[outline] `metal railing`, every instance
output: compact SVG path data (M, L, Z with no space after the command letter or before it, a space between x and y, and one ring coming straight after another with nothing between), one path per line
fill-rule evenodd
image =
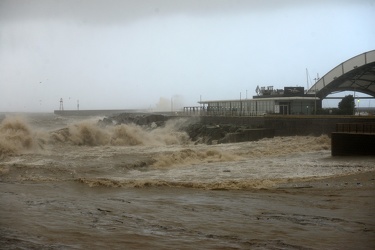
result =
M336 132L353 133L375 133L375 123L340 123L336 124Z

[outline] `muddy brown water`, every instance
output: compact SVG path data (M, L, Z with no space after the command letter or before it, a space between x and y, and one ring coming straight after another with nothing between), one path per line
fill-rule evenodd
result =
M375 229L375 159L371 157L330 157L330 141L327 136L313 137L281 137L237 144L196 145L176 129L179 123L169 124L164 128L152 129L130 125L113 127L101 127L96 125L97 119L59 117L50 114L9 117L1 123L0 130L0 249L253 249L374 249Z

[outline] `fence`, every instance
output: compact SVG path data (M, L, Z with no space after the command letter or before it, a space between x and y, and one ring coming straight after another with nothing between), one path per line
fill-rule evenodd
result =
M375 133L375 123L340 123L336 124L336 132L347 133Z

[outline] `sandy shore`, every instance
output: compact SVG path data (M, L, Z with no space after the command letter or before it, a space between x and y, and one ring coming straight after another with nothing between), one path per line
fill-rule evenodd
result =
M331 190L332 192L336 192L340 191L345 192L345 190L364 190L362 191L369 190L375 190L375 171L371 171L367 172L357 171L359 172L355 173L339 176L320 178L322 179L315 179L309 180L309 179L298 182L292 182L287 184L283 184L278 187L279 189L300 188L309 188L313 189L317 191L324 191ZM375 199L375 192L374 197Z
M140 249L189 249L194 248L219 249L375 249L375 171L364 173L360 172L344 176L286 183L270 189L238 190L240 191L201 190L186 188L116 188L90 187L77 183L55 183L51 186L47 183L0 183L0 196L2 211L0 218L0 249L24 248L29 249L99 249L103 247L114 249L129 247Z

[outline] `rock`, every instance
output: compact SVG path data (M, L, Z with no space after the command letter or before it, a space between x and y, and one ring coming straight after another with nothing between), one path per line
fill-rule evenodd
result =
M142 126L149 126L155 128L155 124L157 126L162 126L164 125L166 120L168 120L168 117L162 115L152 114L141 114L121 113L104 119L99 121L99 124L104 126L116 124L134 124Z

